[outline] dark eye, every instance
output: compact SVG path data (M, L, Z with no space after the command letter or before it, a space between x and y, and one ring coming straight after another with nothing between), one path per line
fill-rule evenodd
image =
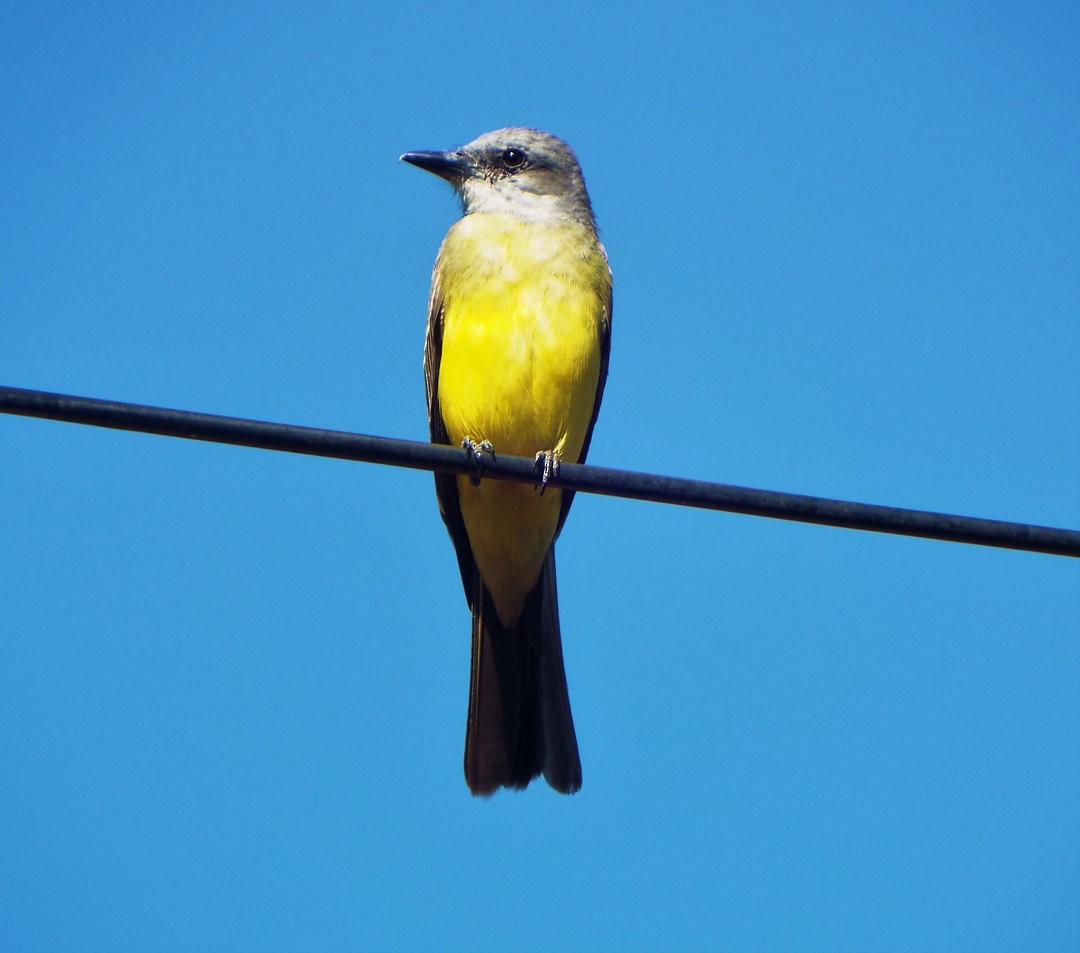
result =
M508 171L513 172L517 171L524 167L527 160L527 156L523 150L515 148L508 148L503 150L500 157L503 165Z

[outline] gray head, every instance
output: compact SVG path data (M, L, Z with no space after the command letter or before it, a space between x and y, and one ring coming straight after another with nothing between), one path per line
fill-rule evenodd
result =
M485 212L509 213L529 220L550 221L569 217L595 229L592 211L579 164L573 151L567 143L550 133L523 127L511 127L488 132L456 150L441 152L408 152L401 159L446 179L460 196L464 213Z

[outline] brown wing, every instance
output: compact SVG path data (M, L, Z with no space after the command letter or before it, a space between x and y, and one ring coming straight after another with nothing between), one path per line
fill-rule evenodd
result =
M601 361L592 412L582 447L579 463L585 463L593 431L598 415L607 378L609 361L613 297L610 285L604 312L601 318L600 336ZM556 531L556 539L564 524L575 495L573 491L562 490L560 515Z
M425 343L424 366L430 438L433 443L446 444L450 443L439 405L438 391L443 332L444 302L437 269L433 275ZM474 600L474 580L476 568L460 508L456 474L435 472L434 476L437 497L440 513L455 547L464 589L471 608Z

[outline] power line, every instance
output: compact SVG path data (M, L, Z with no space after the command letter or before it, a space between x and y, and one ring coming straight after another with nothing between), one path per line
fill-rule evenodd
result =
M840 527L1067 556L1080 557L1080 531L835 500L586 465L563 463L550 485L578 491ZM455 447L274 423L0 386L0 412L146 433L342 459L475 475L478 463ZM483 459L483 477L535 483L537 478L532 459L500 455Z

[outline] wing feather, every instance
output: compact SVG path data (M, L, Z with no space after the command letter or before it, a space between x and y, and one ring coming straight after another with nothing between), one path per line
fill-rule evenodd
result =
M585 463L593 431L598 415L606 383L609 362L613 297L610 283L605 308L600 320L600 335L601 361L597 383L597 387L590 419L582 446L579 463ZM574 491L562 490L560 514L556 530L555 539L560 534L574 497Z
M439 371L441 360L445 303L440 285L438 269L435 270L432 283L425 343L424 366L430 438L433 443L450 445L449 439L439 404ZM474 608L475 577L477 570L461 512L457 484L457 476L451 473L435 472L434 477L439 510L455 548L464 589L470 608Z

